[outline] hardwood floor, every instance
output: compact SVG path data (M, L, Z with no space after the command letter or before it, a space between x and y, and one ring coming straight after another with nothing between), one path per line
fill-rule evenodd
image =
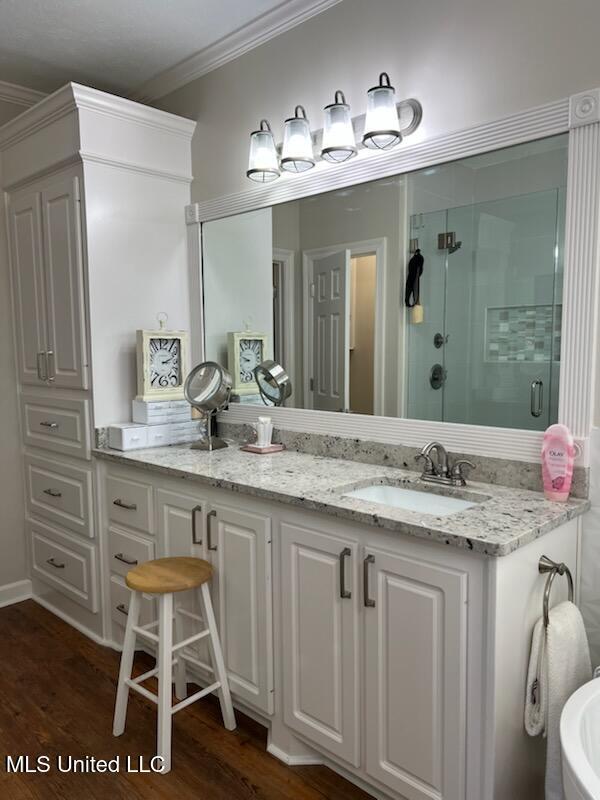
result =
M123 765L128 755L135 765L142 756L146 765L154 754L156 722L155 705L131 692L126 734L116 739L111 732L119 654L91 641L31 600L0 609L1 668L0 677L0 797L4 800L121 800L183 800L205 798L212 800L367 800L370 796L322 766L289 768L266 752L266 729L237 711L238 729L230 733L222 727L218 703L212 697L194 704L174 717L173 769L168 775L126 773L62 773L56 769L56 757L111 759L119 756ZM29 755L31 767L38 756L50 756L51 770L44 774L9 774L6 770L5 756ZM148 669L154 662L140 652L136 656L136 674Z

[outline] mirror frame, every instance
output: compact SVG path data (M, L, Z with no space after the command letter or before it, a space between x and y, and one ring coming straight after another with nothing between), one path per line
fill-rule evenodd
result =
M302 176L285 176L273 184L186 206L190 275L193 362L204 360L203 298L202 293L202 225L206 222L338 189L376 180L563 133L569 133L563 300L563 318L558 420L570 428L579 446L576 465L589 467L589 439L593 421L598 357L600 353L596 320L600 239L600 89L593 89L491 122L398 148L384 154L361 151L358 157L333 169L324 163ZM276 428L416 447L438 438L453 452L528 462L539 462L543 432L358 414L343 414L305 409L273 408L270 412ZM263 411L260 406L239 405L219 414L223 421L240 424L252 424Z

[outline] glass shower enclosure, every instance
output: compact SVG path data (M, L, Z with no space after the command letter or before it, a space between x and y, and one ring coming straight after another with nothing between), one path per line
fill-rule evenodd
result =
M423 321L416 325L407 314L406 416L412 418L542 431L557 419L559 381L565 191L562 187L422 213L413 213L410 218L410 238L413 249L418 246L425 260L420 287L420 302L424 309Z

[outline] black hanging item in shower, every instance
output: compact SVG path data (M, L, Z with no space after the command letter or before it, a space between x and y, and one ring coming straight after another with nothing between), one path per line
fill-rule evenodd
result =
M406 282L405 297L405 305L410 308L419 304L420 288L420 278L423 272L424 259L421 254L420 249L416 249L414 254L411 258L408 265L408 274Z

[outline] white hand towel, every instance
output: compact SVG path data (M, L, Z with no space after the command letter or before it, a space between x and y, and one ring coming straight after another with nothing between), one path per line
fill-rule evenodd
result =
M550 610L548 628L544 627L543 619L538 620L534 628L527 681L525 708L525 726L529 735L534 736L542 733L547 739L545 794L546 800L564 800L559 729L560 717L564 704L574 691L590 679L592 674L589 647L582 617L577 607L572 602L563 602Z

